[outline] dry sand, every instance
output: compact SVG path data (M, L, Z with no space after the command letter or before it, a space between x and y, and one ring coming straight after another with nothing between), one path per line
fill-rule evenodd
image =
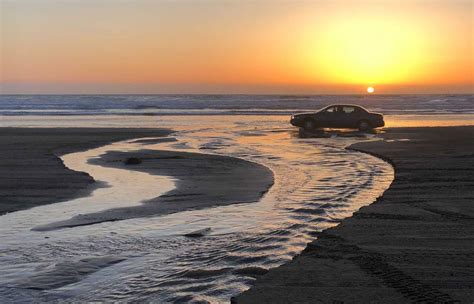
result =
M98 165L136 170L153 174L169 176L177 179L175 189L138 206L111 209L95 213L79 215L68 220L57 222L34 228L34 230L44 231L62 228L88 225L97 223L143 217L162 215L189 210L208 208L214 206L220 206L238 203L249 203L258 201L268 190L273 183L273 172L265 166L233 157L196 153L148 150L126 152L112 151L90 162ZM133 160L132 164L124 165L128 160Z
M48 204L71 199L80 196L86 196L96 187L92 186L95 181L88 174L71 170L65 167L58 155L90 149L112 142L141 137L156 137L168 135L171 131L156 129L100 128L0 128L0 215L10 212L21 210L44 204Z
M379 200L371 205L363 208L337 226L325 231L291 262L273 270L262 276L250 290L232 300L236 303L458 303L474 303L474 127L447 127L443 128L406 128L388 129L384 135L385 141L355 144L351 148L378 155L388 160L394 165L396 174L394 182Z

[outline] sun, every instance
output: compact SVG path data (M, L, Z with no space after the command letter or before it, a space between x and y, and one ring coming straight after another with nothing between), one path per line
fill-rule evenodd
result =
M367 88L367 92L370 94L374 93L375 91L374 87L371 86Z

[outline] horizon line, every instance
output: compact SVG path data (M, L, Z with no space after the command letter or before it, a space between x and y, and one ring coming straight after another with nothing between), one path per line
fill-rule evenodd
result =
M192 95L211 96L219 95L218 96L268 96L399 96L403 95L407 96L422 95L474 95L474 91L469 93L415 93L361 93L280 93L282 94L276 93L0 93L0 96L62 96L66 95L73 96L116 96L127 95L132 96L136 95L147 96L154 96L158 95L167 96Z

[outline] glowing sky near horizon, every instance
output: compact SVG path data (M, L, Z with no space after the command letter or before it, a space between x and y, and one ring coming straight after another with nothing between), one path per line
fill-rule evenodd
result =
M472 93L474 84L473 34L474 14L473 1L451 0L282 1L259 0L249 1L190 0L162 1L140 0L1 0L1 71L2 93L365 93L368 86L374 86L379 93Z

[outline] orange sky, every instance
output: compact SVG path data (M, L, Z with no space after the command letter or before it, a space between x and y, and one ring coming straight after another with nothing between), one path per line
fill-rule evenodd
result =
M380 93L474 93L473 25L474 13L473 2L469 0L351 0L342 1L208 0L156 0L1 0L1 71L2 93L364 93L367 86L372 85Z

